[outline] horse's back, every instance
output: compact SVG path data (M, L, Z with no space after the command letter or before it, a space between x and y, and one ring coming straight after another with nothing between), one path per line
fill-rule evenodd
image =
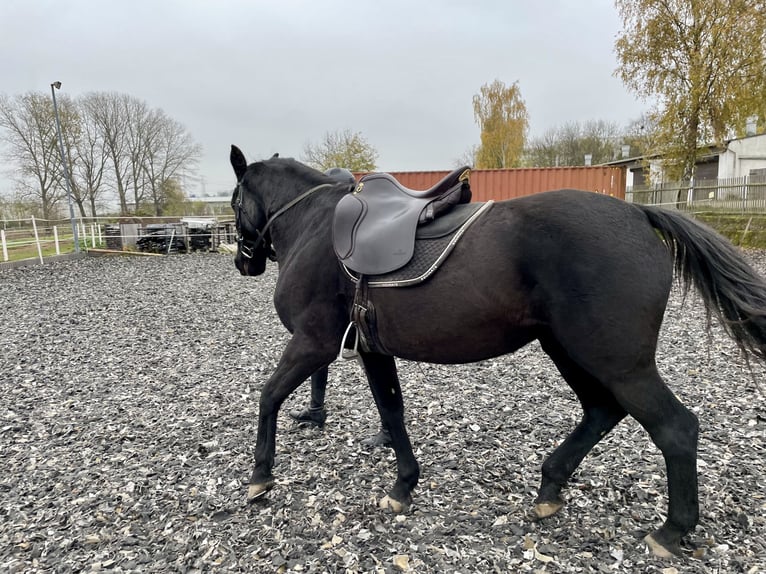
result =
M661 242L655 241L656 235L643 212L638 207L613 197L591 192L562 189L499 202L497 206L512 213L511 217L538 243L547 235L553 240L549 248L567 258L572 255L571 250L589 250L583 254L598 253L602 256L607 256L641 260L660 257L664 249Z
M615 336L633 337L639 344L655 345L672 280L672 258L640 209L615 198L588 192L561 190L496 203L464 236L442 268L424 286L413 289L383 289L373 295L379 309L381 337L392 342L394 354L418 360L457 362L477 360L511 351L544 334L573 341L591 353L600 345L607 349ZM417 334L424 323L437 332L437 357L425 358L429 350L415 352ZM475 344L455 346L465 332L471 332ZM443 358L438 348L452 348ZM388 314L386 307L395 307L399 310ZM624 353L635 353L635 348L625 348Z
M669 250L659 237L640 208L615 198L588 192L562 190L507 202L517 212L524 234L516 243L544 301L543 318L555 337L568 340L591 356L623 354L634 357L643 345L647 358L653 357L657 338L672 284L673 260Z

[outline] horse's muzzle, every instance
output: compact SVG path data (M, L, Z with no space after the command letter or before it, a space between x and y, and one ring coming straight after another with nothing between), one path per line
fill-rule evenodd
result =
M264 257L245 258L238 252L235 258L235 266L243 276L257 276L264 273L266 265L266 258Z

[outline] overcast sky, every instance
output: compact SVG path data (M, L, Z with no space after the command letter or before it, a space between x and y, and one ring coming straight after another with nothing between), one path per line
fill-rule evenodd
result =
M517 81L529 112L532 137L570 121L608 120L625 126L648 108L612 75L617 65L613 45L621 25L612 0L394 0L0 0L0 92L11 95L34 91L50 93L51 82L62 81L61 93L74 96L93 91L114 91L140 98L183 124L204 149L199 171L206 193L229 192L235 180L227 158L232 142L241 147L250 161L276 153L300 158L306 142L318 143L325 133L347 129L361 133L379 152L378 168L383 171L449 169L469 147L479 142L479 130L474 121L471 100L483 84L499 79L507 85ZM8 188L9 180L0 174L0 192Z

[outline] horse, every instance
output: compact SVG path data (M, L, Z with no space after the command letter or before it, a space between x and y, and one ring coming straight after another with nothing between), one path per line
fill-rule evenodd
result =
M628 414L642 426L662 454L667 469L668 507L666 520L643 539L654 554L666 558L679 554L681 540L699 523L697 464L698 418L676 398L658 372L655 356L660 328L675 276L686 294L693 288L700 294L709 319L714 316L746 355L766 360L766 283L733 245L716 232L677 211L629 203L613 197L587 191L557 190L494 203L464 234L440 269L417 287L369 289L369 299L376 309L377 346L358 353L383 424L389 430L396 459L396 481L378 505L396 513L408 511L420 472L403 419L404 406L394 357L412 361L449 364L476 362L511 353L537 339L579 401L583 411L581 421L543 463L541 481L533 511L542 520L563 508L562 488L588 452ZM335 206L352 189L293 159L276 157L248 164L240 149L232 145L230 159L237 181L232 197L238 240L235 266L243 276L263 274L270 245L275 249L280 268L273 301L279 317L291 336L260 395L254 464L247 495L251 502L273 488L277 414L284 400L310 375L334 362L345 341L357 287L343 271L333 247L332 224Z

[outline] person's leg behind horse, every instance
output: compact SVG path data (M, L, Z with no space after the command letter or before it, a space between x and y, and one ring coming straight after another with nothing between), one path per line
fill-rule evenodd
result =
M311 398L308 408L292 410L288 413L296 422L303 425L323 427L327 417L325 406L325 396L328 379L328 368L324 367L311 375Z
M290 410L289 414L298 424L308 426L314 426L322 428L326 422L327 414L325 406L325 397L328 380L328 368L323 368L311 375L311 399L308 407L301 409ZM380 429L376 434L366 438L361 441L363 445L370 447L391 447L391 435L382 423Z

